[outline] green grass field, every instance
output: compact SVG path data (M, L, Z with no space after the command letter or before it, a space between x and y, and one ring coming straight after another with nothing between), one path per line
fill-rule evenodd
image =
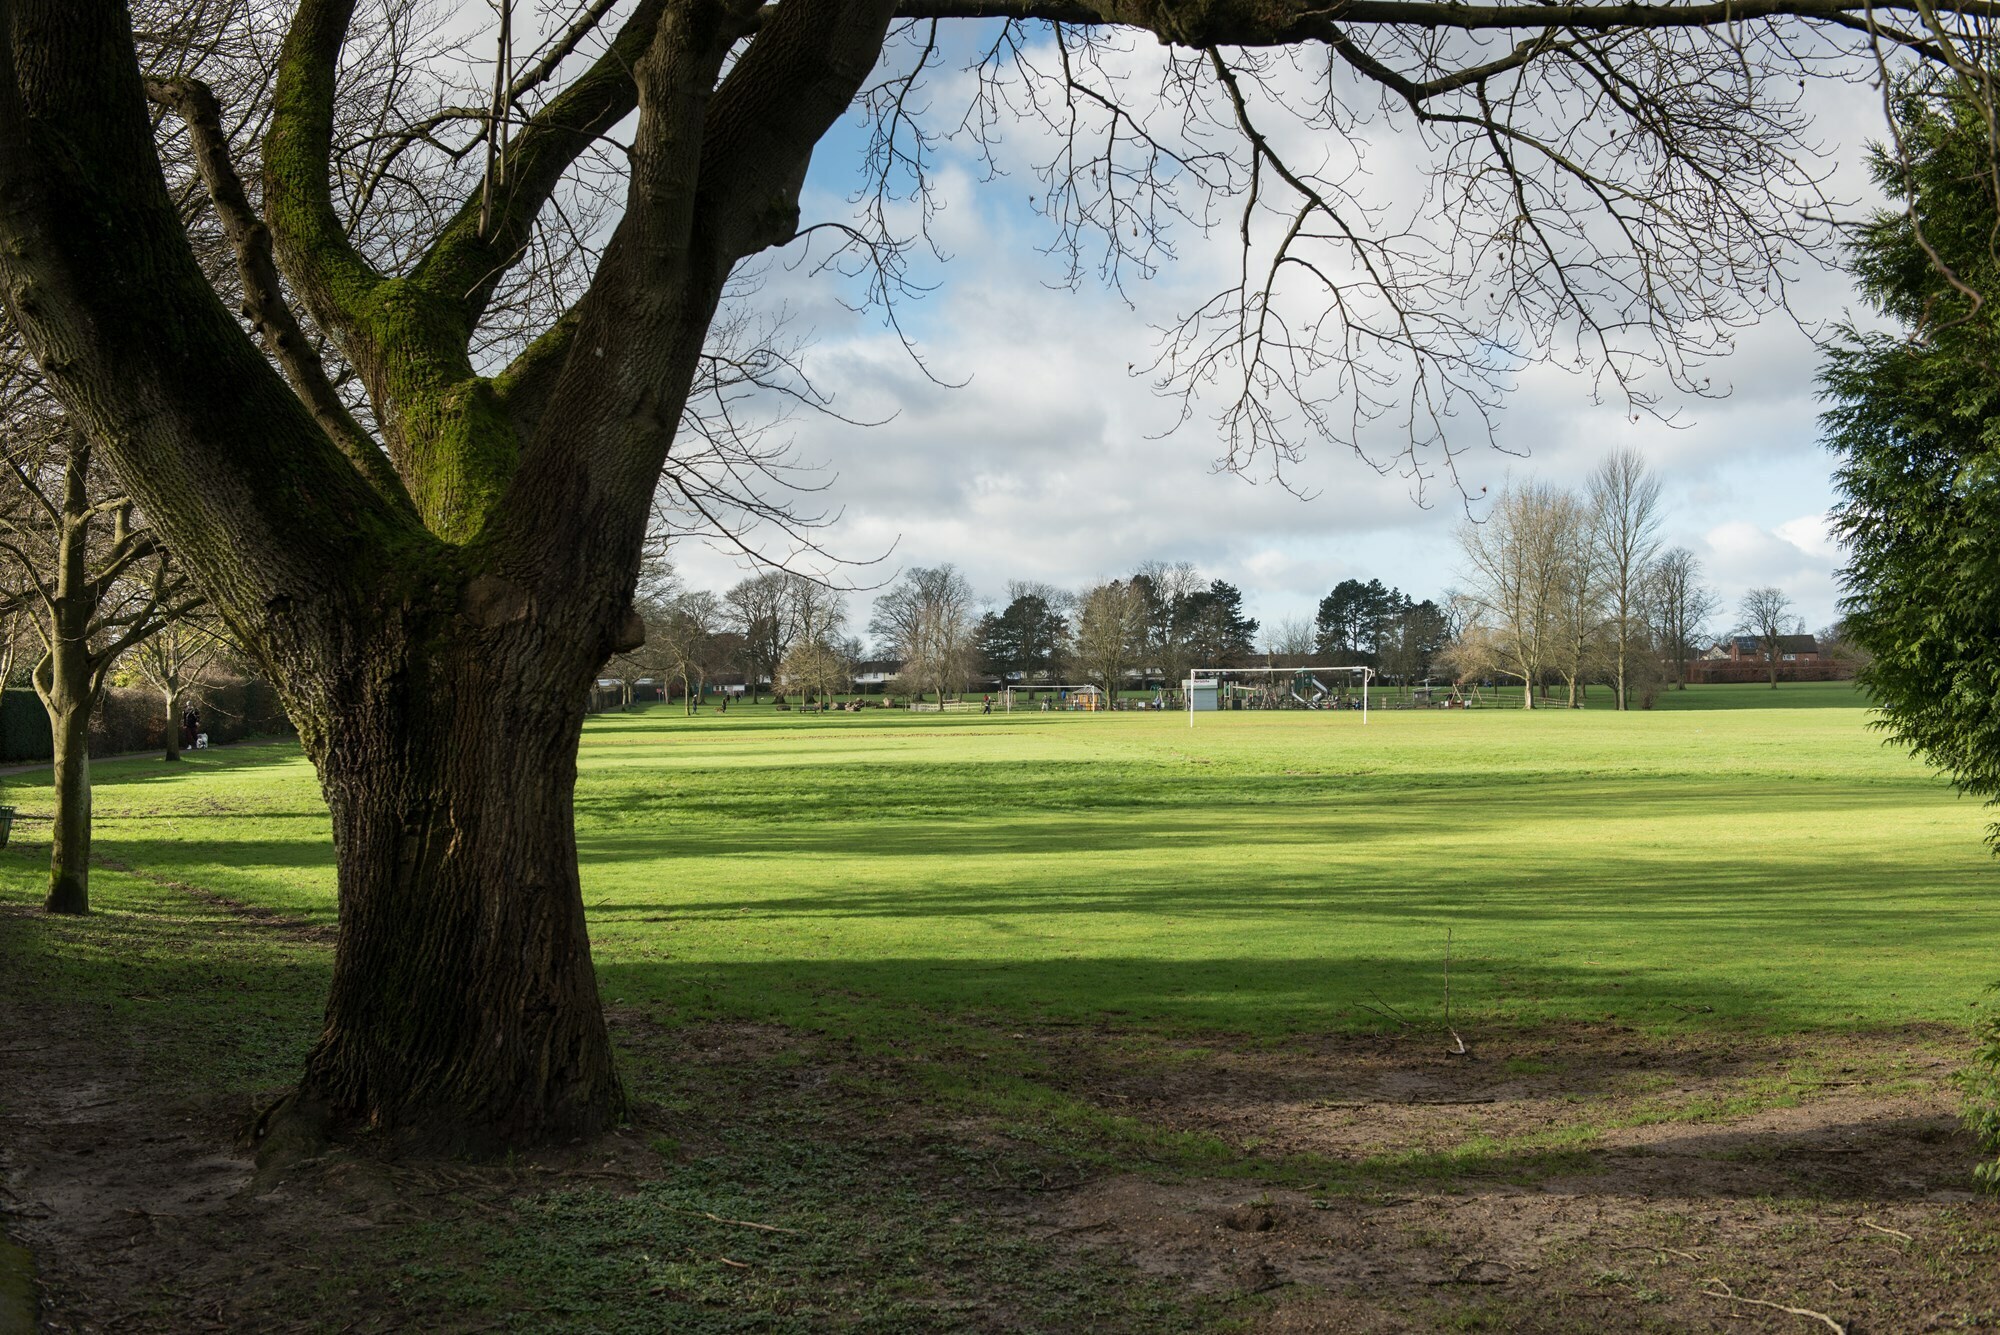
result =
M1653 713L1588 710L1268 714L955 715L644 712L591 719L582 748L576 818L596 960L642 1129L659 1158L620 1194L556 1177L460 1220L422 1219L330 1249L293 1288L242 1298L247 1322L324 1302L329 1328L675 1330L962 1329L959 1311L991 1312L986 1329L1163 1331L1225 1325L1257 1310L1174 1287L993 1207L1096 1174L1232 1180L1366 1201L1603 1171L1587 1151L1619 1128L1727 1122L1859 1085L1909 1091L1925 1060L1984 998L2000 916L1983 811L1869 729L1864 701L1845 685L1693 689ZM250 1107L294 1074L313 1036L330 958L322 928L335 917L329 825L312 772L293 745L277 744L97 766L95 913L83 921L0 914L0 1003L47 1002L145 1065L149 1087L192 1108ZM1207 1064L1324 1053L1327 1036L1385 1034L1338 1051L1389 1052L1419 1074L1438 1064L1448 932L1453 1024L1496 1060L1457 1068L1468 1081L1542 1080L1535 1116L1375 1138L1365 1150L1260 1151L1258 1133L1119 1103L1118 1079L1174 1082ZM0 905L39 902L47 848L30 820L0 862ZM46 774L9 779L6 800L45 815ZM1650 1056L1612 1076L1594 1067L1637 1042ZM1436 1297L1436 1328L1484 1310ZM1539 1300L1524 1296L1489 1328L1518 1329ZM156 1329L180 1320L168 1280ZM793 1230L746 1236L740 1218Z
M1381 1023L1362 1001L1429 1013L1441 1006L1447 929L1451 933L1453 1014L1486 1026L1577 1019L1668 1025L1707 1005L1714 1023L1781 1029L1959 1019L1995 971L1989 945L2000 923L1982 811L1869 730L1860 699L1845 686L1696 690L1661 712L1377 712L1365 730L1354 713L1183 715L792 715L745 708L688 719L672 708L592 719L584 735L577 815L586 901L607 996L870 1034L961 1016L1005 1020L1112 1018L1134 1027L1275 1037ZM331 921L333 876L326 820L311 771L292 747L273 746L194 756L176 770L135 759L98 767L97 848L102 858L306 919ZM29 775L10 786L29 813L47 804ZM36 893L14 875L9 895Z

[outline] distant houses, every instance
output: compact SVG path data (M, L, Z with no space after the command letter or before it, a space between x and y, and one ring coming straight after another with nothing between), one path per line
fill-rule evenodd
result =
M1764 639L1760 636L1739 634L1714 644L1689 663L1690 683L1734 683L1764 681L1771 677ZM1852 676L1852 672L1837 662L1812 634L1793 634L1776 637L1777 679L1782 682L1837 680Z

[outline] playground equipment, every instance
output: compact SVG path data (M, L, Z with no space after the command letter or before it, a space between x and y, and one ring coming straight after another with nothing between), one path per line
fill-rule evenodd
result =
M1097 712L1107 708L1103 692L1097 685L1087 684L1043 684L1008 686L1001 690L1001 701L1006 712L1012 712L1017 708L1028 710Z
M1375 672L1365 665L1313 665L1289 668L1193 668L1184 686L1191 729L1197 713L1236 709L1322 709L1359 708L1364 726L1368 717L1369 687ZM1331 689L1325 680L1337 674L1359 674L1360 689L1358 706L1350 701L1348 681L1341 680Z

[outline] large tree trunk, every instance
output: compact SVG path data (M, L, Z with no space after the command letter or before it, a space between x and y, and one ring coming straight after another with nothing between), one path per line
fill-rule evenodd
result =
M623 1107L588 946L573 829L575 758L583 721L583 681L552 682L550 667L566 656L528 649L511 658L464 641L407 645L399 673L362 672L308 740L329 800L338 859L340 941L323 1030L292 1106L311 1122L419 1129L426 1146L468 1152L595 1134L615 1121Z

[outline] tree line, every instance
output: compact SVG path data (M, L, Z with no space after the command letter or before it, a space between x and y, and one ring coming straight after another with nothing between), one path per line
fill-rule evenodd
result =
M615 657L607 669L628 706L636 683L647 678L674 686L690 709L720 678L739 678L754 701L768 682L777 693L824 699L849 692L862 665L876 663L892 693L942 699L980 683L1095 685L1111 699L1145 681L1175 697L1192 669L1270 664L1368 667L1388 683L1507 681L1530 685L1528 707L1552 687L1578 705L1593 683L1609 686L1618 709L1650 704L1661 689L1686 687L1691 663L1712 644L1723 603L1693 552L1661 542L1660 483L1635 452L1616 451L1575 492L1533 480L1508 486L1486 518L1459 527L1464 583L1438 598L1417 598L1376 578L1341 579L1320 600L1312 617L1281 620L1267 629L1244 611L1242 590L1186 561L1142 563L1129 575L1070 590L1042 581L1009 581L1004 600L983 600L953 563L909 569L877 597L862 638L850 631L846 595L820 579L783 569L758 573L719 593L686 587L664 559L648 560L636 600L645 625L645 644ZM1727 628L1754 640L1774 686L1780 673L1782 640L1805 630L1784 590L1767 586L1748 591ZM1842 650L1846 639L1837 625L1819 636Z
M645 644L613 657L608 668L627 704L642 677L675 684L689 709L718 678L738 676L754 701L768 682L777 693L824 699L850 690L856 670L872 658L896 664L892 685L898 693L944 698L982 680L1098 686L1113 698L1129 685L1129 670L1145 668L1174 683L1193 667L1247 662L1256 652L1257 620L1244 614L1242 591L1224 580L1203 578L1192 563L1148 562L1129 575L1073 590L1033 581L1010 581L1005 602L997 607L977 596L965 574L952 563L907 569L877 597L865 627L867 642L851 632L845 593L803 573L774 569L745 578L722 593L689 588L663 559L647 563L635 602L645 626Z
M1621 448L1609 454L1578 491L1531 479L1507 486L1485 519L1462 523L1457 533L1467 583L1449 601L1447 641L1438 659L1458 680L1503 678L1523 685L1526 707L1534 708L1537 691L1556 685L1574 707L1593 683L1609 685L1616 709L1650 705L1662 688L1685 689L1691 662L1705 650L1723 600L1703 579L1700 561L1686 547L1665 547L1661 537L1660 482L1636 451ZM1805 631L1788 595L1777 587L1750 589L1737 610L1735 632L1752 638L1775 689L1787 639ZM1846 638L1838 625L1821 634L1834 649Z

